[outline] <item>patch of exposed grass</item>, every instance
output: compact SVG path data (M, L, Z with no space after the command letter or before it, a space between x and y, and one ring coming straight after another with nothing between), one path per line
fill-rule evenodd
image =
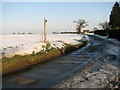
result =
M75 45L65 43L66 46L64 47L61 48L64 49L65 49L72 46L77 48L85 43L85 41L84 41L80 43Z
M43 45L42 44L42 48L45 48L47 46Z
M6 50L8 48L3 48L3 50Z
M5 52L0 53L2 54L2 58L3 56L4 58Z
M10 48L14 48L11 46L7 47Z

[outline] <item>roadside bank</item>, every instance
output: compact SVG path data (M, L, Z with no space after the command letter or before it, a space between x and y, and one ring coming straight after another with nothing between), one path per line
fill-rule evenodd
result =
M21 56L20 55L16 55L11 58L3 57L2 60L2 74L4 75L19 71L20 70L22 70L28 68L33 65L44 62L55 59L56 58L61 57L74 51L76 51L76 50L81 48L87 44L87 41L85 41L79 44L73 45L68 44L68 46L67 44L64 48L58 49L60 48L55 49L55 48L46 49L46 51L41 51L37 53L32 52L34 53L33 54Z

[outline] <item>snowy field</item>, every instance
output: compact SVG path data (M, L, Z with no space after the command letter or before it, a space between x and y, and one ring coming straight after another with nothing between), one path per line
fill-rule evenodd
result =
M44 46L47 44L43 43L43 36L39 34L31 34L29 35L0 35L0 37L2 40L2 42L0 42L0 59L2 58L2 54L7 57L11 57L15 55L21 55L32 54L34 50L35 54L36 53L44 49L43 46L44 44ZM80 42L76 40L84 40L82 41L88 40L89 42L89 40L88 36L84 35L70 34L72 35L68 34L70 35L66 34L60 34L62 35L57 34L55 35L48 35L47 38L47 42L49 42L50 43L52 47L59 48L63 47L66 45L63 43L72 44L79 44Z

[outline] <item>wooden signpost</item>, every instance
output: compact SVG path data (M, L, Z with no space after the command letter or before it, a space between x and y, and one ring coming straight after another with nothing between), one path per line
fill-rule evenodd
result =
M46 38L47 40L46 35L46 23L47 21L44 17L44 43L46 43Z

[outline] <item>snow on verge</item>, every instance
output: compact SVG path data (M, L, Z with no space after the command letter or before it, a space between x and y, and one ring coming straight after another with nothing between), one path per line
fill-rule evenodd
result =
M21 55L32 54L34 50L35 54L36 53L44 49L43 46L46 46L46 44L40 41L43 41L43 39L41 35L37 34L32 34L34 35L0 35L0 38L2 38L2 47L0 47L0 58L1 60L3 54L6 57L13 57L15 55ZM47 42L49 42L50 43L52 47L59 48L61 48L65 46L65 43L69 44L73 44L73 45L81 43L79 41L79 40L86 41L86 40L89 41L89 37L86 35L69 34L64 34L58 35L60 34L56 35L58 34L54 35L48 35L47 38Z

